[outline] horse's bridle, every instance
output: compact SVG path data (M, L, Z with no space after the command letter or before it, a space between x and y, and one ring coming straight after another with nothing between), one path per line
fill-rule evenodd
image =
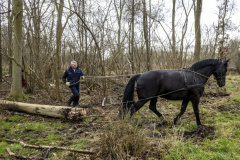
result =
M222 63L223 63L221 60L221 64L219 68L213 73L214 75L214 79L217 80L221 79L226 77L227 76L223 76L222 73ZM184 68L181 70L183 70L194 73L195 74L197 74L208 79L211 78L200 73L193 71L188 68ZM220 73L221 75L217 77L216 78L215 74L219 69L220 71Z
M226 77L227 76L223 76L222 68L223 62L221 60L221 64L219 68L213 73L214 75L214 79L217 80L221 79ZM216 77L215 75L218 70L220 70L220 76Z

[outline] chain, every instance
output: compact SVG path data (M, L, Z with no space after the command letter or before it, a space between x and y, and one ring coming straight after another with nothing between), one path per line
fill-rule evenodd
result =
M194 73L206 78L208 79L210 78L206 76L197 72L190 70L186 69L186 71Z

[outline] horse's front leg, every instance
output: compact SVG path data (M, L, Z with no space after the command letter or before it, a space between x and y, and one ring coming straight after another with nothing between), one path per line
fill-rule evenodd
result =
M189 102L189 99L184 99L186 100L183 100L180 112L174 120L174 125L176 125L178 119L183 115L186 110L187 106Z
M193 106L194 112L196 117L196 121L197 125L201 125L201 124L199 116L199 106L198 108L200 97L197 98L195 98L191 101Z

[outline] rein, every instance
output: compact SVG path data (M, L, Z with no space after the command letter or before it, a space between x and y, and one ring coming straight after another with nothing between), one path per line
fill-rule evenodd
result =
M200 84L195 84L197 85L189 85L183 88L181 88L177 90L172 91L158 95L150 97L143 99L139 99L138 101L150 100L151 99L159 97L166 96L170 94L182 91L185 91L189 89L200 87L204 87L204 86ZM106 97L104 97L102 103L102 107L106 106L117 105L131 103L135 103L135 101L130 101L117 103L105 104ZM122 95L115 95L118 96L124 96ZM111 97L116 97L114 96L113 96Z

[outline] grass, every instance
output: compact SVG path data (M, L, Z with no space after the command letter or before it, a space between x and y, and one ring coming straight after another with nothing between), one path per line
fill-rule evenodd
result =
M206 116L207 117L204 121L207 125L215 126L214 139L210 139L206 138L199 142L195 142L193 138L186 141L181 141L175 146L171 147L168 151L163 154L163 159L195 159L204 160L215 159L219 160L232 159L240 159L240 150L239 146L240 142L240 117L239 115L240 111L240 107L236 107L240 105L240 99L238 85L236 88L236 83L238 83L240 79L239 76L227 80L226 85L226 90L230 93L230 97L222 97L221 99L217 99L213 102L209 102L204 104L204 108L200 109L200 113L204 114L202 117L203 120ZM182 127L186 130L192 130L197 127L191 123ZM216 108L220 106L225 109L221 111ZM208 105L211 108L207 108Z
M164 154L164 159L187 159L191 160L194 159L203 160L216 159L218 160L223 159L221 160L230 159L239 159L240 157L239 152L240 154L239 141L236 139L217 138L219 139L211 140L207 139L202 142L197 144L191 141L184 142L180 142L175 146L168 150L167 154Z
M6 151L8 144L8 143L4 141L0 141L0 155L4 153Z
M37 116L27 116L9 115L0 120L0 137L8 139L14 139L24 141L25 143L39 145L62 146L79 149L88 149L93 147L98 153L98 158L103 159L156 159L177 160L185 159L190 160L194 159L201 160L211 160L240 159L240 115L240 76L232 76L227 78L225 87L230 96L220 97L205 96L201 98L199 107L201 121L207 128L212 126L213 130L210 135L204 130L200 133L195 132L198 128L191 103L190 102L185 113L181 118L176 126L172 125L173 119L180 111L181 101L163 101L157 103L157 108L164 116L168 123L167 125L162 125L158 117L149 109L147 104L138 111L132 119L127 119L115 121L110 117L109 121L98 119L93 122L93 118L85 118L82 122L74 123L51 119L47 119ZM6 148L10 148L12 152L26 156L36 156L40 157L45 154L46 150L41 150L22 147L19 143L9 143L0 138L0 158L9 159ZM82 155L68 151L56 150L52 150L48 158L53 159L79 159ZM215 92L215 89L207 88L208 92ZM193 133L188 138L184 133Z
M83 149L88 142L89 140L84 138L76 141L74 141L74 144L69 146L69 147L77 149Z
M8 139L14 139L18 140L25 139L26 143L30 144L49 145L59 145L59 143L64 140L62 140L60 135L58 135L58 129L63 127L66 125L65 124L59 121L53 122L44 121L36 122L37 121L32 122L28 117L13 115L15 116L10 116L7 118L3 118L0 122L0 133L1 137ZM17 143L11 144L8 143L3 140L4 141L0 141L0 156L5 155L6 157L6 148L10 148L12 152L17 153L22 153L22 155L28 156L34 154L38 152L36 149L23 148L23 146ZM35 118L39 120L42 118Z

